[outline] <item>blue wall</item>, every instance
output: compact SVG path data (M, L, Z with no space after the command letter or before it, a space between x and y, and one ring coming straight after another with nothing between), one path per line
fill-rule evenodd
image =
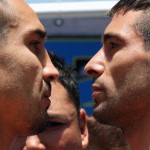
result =
M48 51L50 50L54 51L57 55L65 59L66 63L73 65L76 69L78 74L78 83L80 92L81 102L81 107L85 108L87 112L89 115L92 114L93 105L94 103L91 97L92 93L91 84L92 86L92 79L88 78L85 74L83 70L84 67L88 60L100 49L101 45L100 40L95 40L91 39L85 40L78 39L80 40L55 40L47 41L45 45Z

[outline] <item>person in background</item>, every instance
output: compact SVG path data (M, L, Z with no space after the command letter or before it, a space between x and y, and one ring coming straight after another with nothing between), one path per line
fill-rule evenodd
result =
M51 85L51 81L58 79L58 72L51 62L48 56L47 52L44 47L45 36L46 36L45 30L34 11L22 0L1 0L0 3L0 80L0 142L1 150L8 150L11 143L14 138L18 135L26 135L33 134L37 133L41 131L46 127L47 123L47 109L50 105Z
M47 128L42 132L39 134L32 136L28 136L27 138L23 137L18 137L12 144L11 150L29 150L33 149L40 150L81 150L86 148L88 143L88 133L86 121L86 113L84 109L80 108L80 102L79 91L77 85L76 78L76 74L74 70L69 66L67 66L63 60L64 59L61 59L55 54L51 52L49 55L54 65L59 71L59 77L57 81L52 82L52 93L50 98L51 100L51 104L49 108L48 109L48 116L49 114L48 124Z
M104 125L96 121L93 116L87 116L87 123L89 134L89 143L86 149L87 150L130 150L130 148L123 135L121 129L118 128L113 126L108 125ZM97 140L98 139L100 140Z
M103 45L101 49L90 60L85 67L85 72L95 80L92 86L93 92L92 96L96 103L93 114L97 121L101 123L117 126L121 128L125 137L129 144L132 150L150 150L150 83L150 0L121 0L109 11L108 15L112 18L110 22L106 28L102 37Z

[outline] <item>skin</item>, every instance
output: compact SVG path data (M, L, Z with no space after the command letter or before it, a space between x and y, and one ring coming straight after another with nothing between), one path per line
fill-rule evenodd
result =
M16 138L18 139L14 142L11 150L63 150L80 150L86 148L86 147L88 143L88 134L86 122L86 114L83 108L80 111L80 116L78 119L77 112L77 111L74 105L71 101L66 90L59 82L56 82L52 84L51 104L48 110L49 120L49 126L41 133L37 135L27 137L27 139L21 138ZM59 90L59 95L58 92L58 88Z
M113 17L112 20L105 30L103 37L103 47L92 58L85 67L85 72L90 76L94 78L94 82L92 86L93 90L92 96L96 103L93 115L99 122L112 125L121 127L123 129L124 133L132 148L136 150L141 150L143 149L148 150L150 141L149 142L150 136L149 130L150 124L150 119L149 121L150 113L149 109L150 101L150 93L149 95L150 87L150 80L149 76L150 72L150 51L145 51L143 44L143 39L141 34L135 29L135 24L139 17L143 13L140 11L130 11L125 14L121 12Z
M97 122L93 116L87 116L87 122L89 134L89 143L86 149L87 150L131 150L125 140L123 135L122 134L122 130L121 132L120 128L114 127L116 126L105 125L98 122Z
M17 135L26 135L36 133L40 131L45 127L47 120L47 115L46 111L50 104L50 100L49 97L51 93L51 90L49 82L56 79L58 76L58 72L51 62L47 53L44 47L45 36L45 30L38 18L31 8L22 0L12 0L7 2L10 6L14 8L14 12L17 18L15 23L8 28L7 33L6 45L0 48L0 106L0 144L2 150L8 149L11 142Z

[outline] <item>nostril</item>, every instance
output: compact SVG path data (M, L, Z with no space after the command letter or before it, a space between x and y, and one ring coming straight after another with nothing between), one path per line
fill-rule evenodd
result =
M49 76L48 79L48 81L52 81L56 78L53 76Z
M94 70L89 70L88 69L87 74L91 76L99 74L98 73L98 72Z

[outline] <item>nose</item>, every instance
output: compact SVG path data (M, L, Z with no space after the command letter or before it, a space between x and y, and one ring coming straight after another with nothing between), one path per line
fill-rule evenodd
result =
M45 65L43 69L43 77L45 81L52 81L57 79L59 74L57 69L56 69L51 61L51 60L47 53L46 54L45 60L46 59Z
M26 142L26 146L25 144L24 150L46 150L46 148L40 141L39 137L36 135L32 136L27 137Z
M105 68L104 65L104 53L102 49L98 51L91 59L86 65L84 69L84 70L88 76L90 76L94 78L95 78L103 74Z

